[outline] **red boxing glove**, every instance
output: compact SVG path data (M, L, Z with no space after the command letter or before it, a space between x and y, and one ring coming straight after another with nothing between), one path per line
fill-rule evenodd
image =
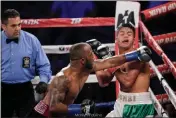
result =
M47 117L49 116L49 105L48 105L43 102L43 100L41 100L34 108L35 111L40 114Z

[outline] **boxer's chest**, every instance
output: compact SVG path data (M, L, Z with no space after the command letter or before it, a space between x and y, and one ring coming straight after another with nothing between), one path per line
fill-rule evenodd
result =
M128 62L120 66L119 67L115 74L117 78L118 77L121 77L119 78L124 77L128 77L128 73L130 73L130 72L135 70L136 71L140 71L141 69L141 64L138 62Z

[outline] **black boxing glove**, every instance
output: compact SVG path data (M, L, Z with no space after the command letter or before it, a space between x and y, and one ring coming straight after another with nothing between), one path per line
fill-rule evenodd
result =
M35 89L37 93L41 94L47 92L47 90L48 84L44 82L39 82L36 87Z
M94 114L95 112L95 102L91 100L87 99L83 100L83 102L81 104L81 112L86 115Z
M144 62L149 62L151 60L150 56L152 53L150 49L146 46L141 46L141 47L135 50L136 51L130 51L132 52L125 53L125 57L127 62L129 61L138 60Z
M93 39L86 41L91 47L95 55L100 59L102 59L107 58L112 56L112 52L110 51L108 46L102 45L101 42L96 39Z
M97 49L101 44L101 42L96 39L92 39L85 42L87 43L91 46L92 50L97 57L98 54Z
M97 54L97 56L101 59L105 59L111 57L112 57L112 53L109 48L109 47L104 45L100 45L97 49L98 56Z

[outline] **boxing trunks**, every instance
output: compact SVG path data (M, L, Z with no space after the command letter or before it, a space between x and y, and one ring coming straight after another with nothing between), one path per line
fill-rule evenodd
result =
M29 117L34 117L43 118L41 117L47 118L49 115L49 105L45 104L45 103L42 99L34 108L32 111L28 116ZM55 76L60 76L65 74L61 71L62 72L60 72ZM52 82L53 78L49 81L49 84Z
M117 99L114 106L114 110L109 113L106 117L115 117L132 118L139 118L152 117L154 114L154 107L152 103L151 97L149 92L135 93L127 93L120 91Z

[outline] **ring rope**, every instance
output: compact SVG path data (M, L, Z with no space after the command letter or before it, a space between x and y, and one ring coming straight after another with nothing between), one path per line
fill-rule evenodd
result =
M168 33L154 36L153 37L157 43L161 46L165 44L174 43L176 42L176 32L171 32L173 33Z
M152 49L160 56L161 56L165 64L167 64L167 65L172 73L173 73L174 77L176 77L176 70L173 64L169 59L161 48L156 42L148 30L145 26L142 21L139 21L139 24L141 25L139 25L144 34L145 38L145 39ZM161 74L154 63L153 63L152 59L149 63L152 68L155 72L163 87L165 91L168 95L170 99L171 102L175 108L176 110L176 96L174 92L170 87L163 76Z
M71 45L49 45L45 46L46 45L42 46L46 54L64 54L69 53L69 48L70 50ZM176 32L170 32L172 33L168 33L154 36L153 37L159 45L162 45L170 43L175 43L176 41ZM109 47L111 51L115 51L115 44L113 43L106 43L108 44L104 44L104 45Z
M157 68L158 69L160 73L165 74L171 73L170 72L168 65L164 64L160 64L162 65L158 65ZM152 68L150 68L150 76L151 78L156 76L156 74ZM176 62L172 62L174 65L176 68Z
M168 95L171 102L175 108L176 110L176 96L174 92L170 87L163 76L162 75L156 67L156 66L151 59L149 63L151 67L155 72L163 87L165 91ZM155 100L154 98L153 100Z
M149 91L151 95L153 103L154 106L156 111L157 111L158 115L164 117L168 117L168 116L162 106L157 98L157 96L155 96L151 88L149 88Z
M170 72L167 65L165 64L160 64L162 65L158 65L157 67L159 71L163 74L167 74L170 73ZM87 81L85 82L88 83L97 83L98 82L96 78L95 74L90 74L90 75ZM37 85L39 82L40 81L39 76L35 76L35 77L36 78L32 79L32 83L33 85ZM152 68L150 68L150 73L151 71L150 77L152 78L156 76L156 74ZM115 80L117 79L113 78L112 82L117 81ZM173 62L173 63L176 68L176 62ZM53 75L51 79L54 77Z
M22 28L41 28L58 27L82 27L99 26L114 26L115 22L115 21L114 17L105 17L107 18L101 17L92 18L86 17L88 18L60 18L42 19L23 19L21 20L22 26ZM167 13L176 11L176 2L174 1L164 4L160 6L145 10L141 12L141 13L144 18L143 18L145 21L150 19L158 17Z
M171 1L173 2L169 2L155 7L148 9L145 10L141 12L142 21L146 21L150 20L154 18L156 18L163 15L167 14L171 12L175 12L176 10L176 1Z
M145 39L151 48L160 56L161 56L161 57L165 64L167 64L170 70L176 79L176 69L170 60L166 55L159 45L157 43L150 33L146 27L143 23L142 21L138 22L140 23L140 27L142 30L144 34L145 38Z

